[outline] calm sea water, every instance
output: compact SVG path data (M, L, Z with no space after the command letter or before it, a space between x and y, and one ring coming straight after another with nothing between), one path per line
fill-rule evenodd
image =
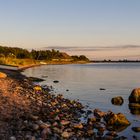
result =
M140 63L98 63L94 64L90 63L92 64L84 64L56 65L45 65L38 67L29 68L23 72L26 76L32 76L41 78L45 79L45 81L40 83L40 84L45 85L51 85L54 87L54 91L57 93L62 93L66 98L75 99L79 99L84 105L88 105L90 109L100 108L102 111L106 111L111 110L116 113L121 112L126 115L130 122L132 122L131 126L130 126L122 132L120 132L126 135L131 139L133 135L140 137L138 133L133 132L131 129L132 126L139 126L140 128L140 115L135 115L130 113L130 111L128 107L128 98L131 92L134 88L140 87ZM121 106L115 106L111 104L111 98L116 96L122 96L124 99L124 104ZM54 79L59 81L59 83L53 83ZM103 88L107 90L100 90L100 88Z

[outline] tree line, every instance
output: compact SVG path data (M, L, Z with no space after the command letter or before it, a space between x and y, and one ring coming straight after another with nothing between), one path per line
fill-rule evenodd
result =
M83 61L81 60L87 61L88 59L87 57L83 55L77 56L69 56L68 54L60 52L59 50L53 50L55 49L49 50L33 50L29 51L26 49L19 48L15 47L10 47L0 46L0 57L11 57L21 59L28 59L26 58L37 60L46 60L61 59L71 59L75 61Z

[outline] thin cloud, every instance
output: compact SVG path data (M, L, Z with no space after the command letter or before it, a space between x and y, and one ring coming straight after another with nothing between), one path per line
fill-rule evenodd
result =
M87 46L83 47L82 45L82 47L78 46L54 46L44 47L44 49L53 49L57 50L70 51L107 51L111 50L109 51L114 50L129 49L135 49L140 48L140 45L126 45L122 46Z

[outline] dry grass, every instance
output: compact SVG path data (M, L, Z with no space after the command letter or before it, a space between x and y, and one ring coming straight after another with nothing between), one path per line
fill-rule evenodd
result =
M0 64L4 64L16 66L24 66L28 65L37 64L38 62L32 59L20 59L8 57L4 58L5 57L0 57Z

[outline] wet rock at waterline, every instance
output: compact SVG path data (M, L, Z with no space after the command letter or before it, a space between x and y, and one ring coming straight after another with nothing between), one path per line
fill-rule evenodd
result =
M57 80L52 81L55 83L59 83L59 81Z
M42 82L46 80L40 78L34 77L29 77L27 78L33 82Z
M140 134L140 127L132 127L132 130L135 132L139 132Z
M122 97L121 96L117 96L117 97L112 98L111 103L114 105L122 105L124 101Z
M135 88L137 89L134 89L131 93L129 97L129 103L140 103L140 88Z
M127 119L124 114L120 113L116 114L112 112L109 112L104 115L104 119L107 124L107 125L115 127L116 126L126 126L130 125L130 123Z
M104 118L104 116L106 113L99 110L100 109L96 109L92 112L94 112L94 116L95 116L97 120L100 120L103 116Z
M125 129L126 127L130 125L130 123L127 119L124 114L120 113L116 114L110 111L106 112L104 112L98 109L96 109L92 112L94 112L94 115L96 119L92 119L94 120L93 122L97 122L95 121L99 122L103 120L105 121L107 129L110 130L114 130L121 131ZM96 123L95 123L93 124L96 124L96 125L93 126L98 128L99 127ZM91 123L90 119L87 121Z
M137 88L133 90L129 97L129 106L128 104L131 113L136 115L140 114L140 88Z
M101 88L98 90L107 90L105 88Z

